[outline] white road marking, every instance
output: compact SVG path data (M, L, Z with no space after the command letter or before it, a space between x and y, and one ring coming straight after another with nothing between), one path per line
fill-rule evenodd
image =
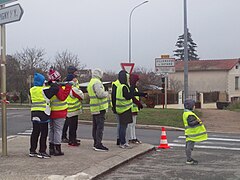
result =
M23 131L25 132L16 133L19 135L31 135L32 131L32 129L28 130Z
M218 138L208 138L207 140L221 141L229 141L236 142L240 142L240 139L232 139ZM180 136L177 138L181 139L185 139L185 136Z
M233 148L218 146L209 146L195 145L194 147L198 148L213 149L227 150L231 150L240 151L240 148ZM185 147L185 144L180 144L172 143L167 144L170 146L177 147Z

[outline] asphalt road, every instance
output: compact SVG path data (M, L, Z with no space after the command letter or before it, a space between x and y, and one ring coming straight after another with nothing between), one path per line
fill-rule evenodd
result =
M239 134L223 134L209 133L209 140L203 143L197 144L193 152L192 157L200 162L198 165L186 165L185 162L186 160L184 144L185 144L185 140L181 136L177 137L174 141L168 144L172 147L169 149L160 149L141 156L134 159L98 178L101 180L114 180L118 179L137 180L240 180L240 170L239 166L240 156L240 141Z
M185 144L185 140L182 131L167 131L167 138L170 149L155 151L146 154L126 163L103 176L102 176L97 179L117 179L156 180L175 179L184 180L192 179L199 180L221 180L226 179L231 180L240 179L240 170L239 166L240 158L240 134L214 133L209 133L209 140L202 143L197 144L193 153L193 158L199 161L199 165L193 166L185 165L185 152L184 148ZM30 136L32 125L30 119L30 110L8 110L7 124L7 135L23 135ZM158 146L160 142L161 131L157 130L143 129L137 129L138 138L144 142ZM91 139L91 125L87 125L79 124L78 131L78 138ZM104 134L104 140L116 140L116 127L105 127ZM0 138L2 134L1 122L0 125Z
M30 110L22 109L18 110L14 109L8 109L7 112L7 134L8 136L12 135L16 135L17 133L22 132L28 129L31 129L32 125L30 119ZM0 133L0 137L2 137L2 119L1 110L0 112Z

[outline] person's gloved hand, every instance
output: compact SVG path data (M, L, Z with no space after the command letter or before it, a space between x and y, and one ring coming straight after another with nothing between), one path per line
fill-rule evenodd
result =
M141 109L143 109L143 105L140 103L138 106L139 111Z
M140 101L136 100L138 101L134 101L134 102L138 107L139 110L143 108L143 106Z

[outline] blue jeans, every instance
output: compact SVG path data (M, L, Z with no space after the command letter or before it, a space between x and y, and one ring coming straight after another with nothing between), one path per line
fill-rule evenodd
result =
M127 124L120 124L119 129L119 133L120 145L122 145L126 143L126 134Z

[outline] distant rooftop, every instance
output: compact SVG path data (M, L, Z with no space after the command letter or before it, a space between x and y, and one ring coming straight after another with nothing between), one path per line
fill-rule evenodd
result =
M189 61L188 64L188 70L191 71L201 71L218 70L230 70L235 66L240 63L240 59L238 58L236 59L231 59L213 60L197 60ZM175 61L175 67L176 71L184 71L184 61Z

